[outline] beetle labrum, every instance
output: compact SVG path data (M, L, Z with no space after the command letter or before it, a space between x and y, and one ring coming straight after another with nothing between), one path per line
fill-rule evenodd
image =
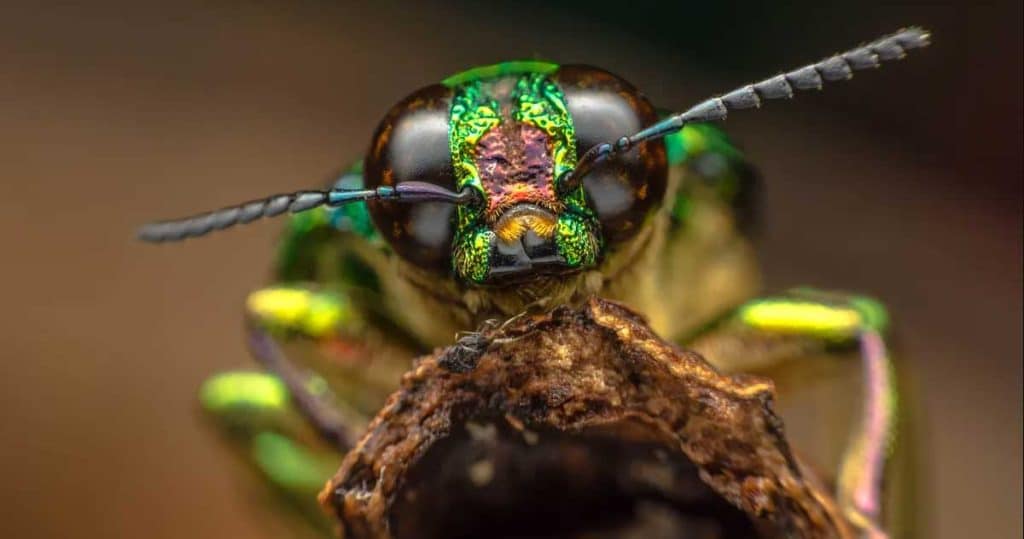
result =
M745 234L755 177L739 151L709 122L724 120L727 114L837 81L928 44L928 33L911 27L843 53L701 102L683 113L662 115L631 84L599 68L532 61L510 62L467 70L412 94L389 110L373 136L367 155L326 189L277 195L183 219L145 224L138 237L149 242L177 241L267 217L291 213L275 272L276 284L251 294L246 302L253 354L271 374L234 372L212 377L202 388L203 405L251 445L259 468L281 488L311 497L331 472L329 452L346 451L361 421L373 413L413 356L491 320L507 320L529 310L548 309L596 295L624 302L645 315L658 334L701 352L714 366L727 371L765 369L813 349L820 352L844 344L859 350L864 380L862 416L841 461L836 488L842 511L867 534L881 535L881 484L895 413L894 385L884 338L888 317L879 303L861 296L800 289L774 297L754 299L759 275ZM328 442L326 449L303 440L283 415L290 397L303 421ZM300 366L279 351L280 341L313 343L319 358ZM779 335L802 339L808 347L774 346ZM719 342L742 333L742 346L719 346Z

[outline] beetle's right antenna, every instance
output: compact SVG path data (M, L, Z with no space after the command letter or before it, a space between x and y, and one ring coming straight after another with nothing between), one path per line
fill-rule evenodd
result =
M394 186L382 186L372 189L336 189L317 191L301 191L273 196L184 218L144 224L137 233L139 239L154 243L175 241L204 235L212 231L226 228L239 224L245 224L261 218L277 216L287 211L294 213L306 211L322 206L335 207L360 201L381 200L400 202L445 202L458 205L471 203L479 199L476 190L468 187L458 193L432 183L410 181L398 183Z
M906 50L920 48L929 45L930 34L922 28L910 27L856 48L804 67L738 88L726 94L706 100L680 114L670 116L630 136L625 136L613 143L604 143L593 146L579 160L576 168L566 173L558 182L559 191L564 193L578 187L584 176L597 165L616 155L627 151L642 142L663 137L680 130L688 123L724 120L730 110L735 110L759 107L762 100L793 97L794 90L820 89L825 81L850 79L854 70L878 67L882 61L888 61L903 58Z

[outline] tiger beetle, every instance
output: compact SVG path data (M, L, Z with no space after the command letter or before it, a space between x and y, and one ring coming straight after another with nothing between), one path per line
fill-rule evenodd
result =
M834 475L839 508L868 536L882 536L884 468L895 426L895 383L886 344L887 313L879 302L859 295L799 289L773 297L756 298L759 276L748 235L757 177L743 155L713 123L730 113L838 81L927 45L930 35L921 28L909 28L825 59L736 89L675 114L662 114L633 85L599 67L517 60L468 70L414 92L387 112L372 137L366 154L327 188L276 195L184 218L146 224L137 235L147 242L174 242L285 213L290 215L276 262L275 284L247 296L246 307L251 351L266 371L222 373L209 379L201 389L201 403L270 481L302 504L314 505L316 495L368 417L372 417L415 356L462 335L453 368L471 369L480 325L599 296L623 302L644 315L659 334L701 353L719 370L768 372L785 362L816 360L844 348L857 351L863 379L861 413Z

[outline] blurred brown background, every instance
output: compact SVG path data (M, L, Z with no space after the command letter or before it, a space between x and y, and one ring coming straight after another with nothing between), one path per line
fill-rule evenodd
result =
M736 114L727 124L766 176L765 229L759 243L771 290L802 283L864 291L885 299L894 313L925 419L923 426L932 537L1021 537L1021 2L968 7L968 2L894 6L879 2L795 2L769 7L630 2L511 3L406 2L373 7L317 2L188 2L5 5L0 20L0 143L2 267L3 380L0 384L0 535L9 537L278 537L286 533L267 515L252 511L233 467L195 417L194 391L206 375L249 362L240 339L240 303L246 292L264 283L279 223L267 223L185 244L154 248L132 240L137 224L280 191L320 185L331 171L360 155L383 111L415 88L476 64L526 57L598 64L625 76L666 107L683 107L698 99L913 23L933 29L935 45L908 60L755 113Z

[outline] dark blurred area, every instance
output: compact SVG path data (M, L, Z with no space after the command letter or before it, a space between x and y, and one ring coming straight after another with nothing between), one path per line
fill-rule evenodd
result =
M769 291L800 284L863 291L886 300L895 318L911 385L910 405L920 409L923 487L931 537L1020 537L1022 476L1021 247L1021 2L983 3L790 2L761 5L673 2L401 2L372 7L321 2L186 2L6 5L0 21L0 165L5 193L0 206L3 287L2 478L4 537L279 537L287 533L273 516L253 511L233 464L196 417L195 392L203 378L216 371L250 364L241 341L241 299L266 280L279 221L158 249L132 240L135 227L144 221L215 207L270 193L320 185L330 173L361 155L379 118L393 102L421 86L473 65L530 57L600 65L631 80L661 106L680 109L702 98L913 24L933 30L933 46L900 62L759 111L734 114L726 124L766 177L764 229L759 240Z

